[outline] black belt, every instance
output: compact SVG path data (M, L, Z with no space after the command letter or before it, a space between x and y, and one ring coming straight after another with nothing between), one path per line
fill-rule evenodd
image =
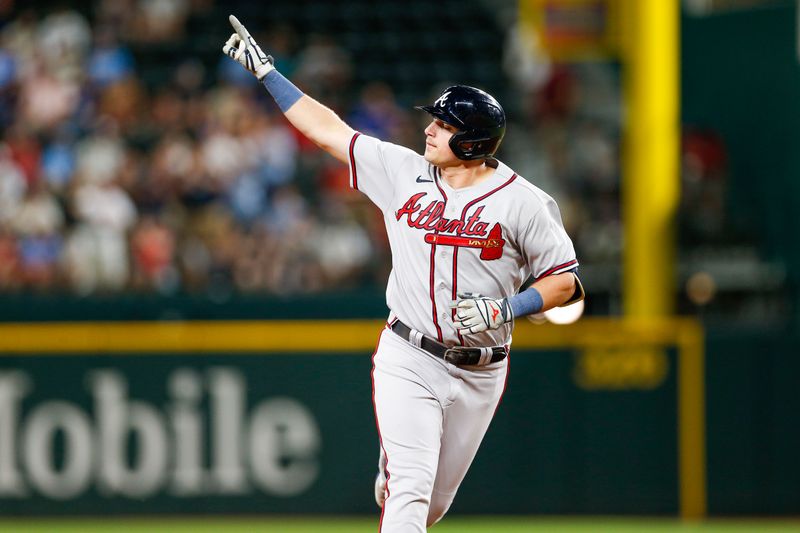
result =
M502 346L482 348L478 347L466 347L462 346L448 347L427 336L420 334L412 335L412 329L397 319L390 327L392 331L404 339L437 357L456 365L483 365L503 360L507 355L506 349ZM420 342L415 342L413 337L417 337Z

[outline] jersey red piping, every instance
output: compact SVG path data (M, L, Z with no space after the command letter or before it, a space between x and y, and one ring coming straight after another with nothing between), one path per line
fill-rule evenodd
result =
M577 264L577 258L557 266L553 267L542 274L536 278L537 280L548 276L561 269L573 266Z
M350 164L352 179L352 189L358 190L356 165L354 158L354 147L356 139L361 135L359 132L355 132L350 142L349 149Z
M437 338L439 342L443 342L443 337L441 328L438 322L436 302L435 301L435 282L434 278L435 270L435 257L436 243L431 243L430 268L429 285L430 291L430 295L432 306L432 317L437 333ZM444 200L443 209L446 205L448 200L446 194L439 184L438 179L440 176L440 170L435 166L434 173L434 180L438 189ZM435 229L433 234L438 235L439 230Z
M372 392L372 400L376 427L378 434L380 447L386 459L385 472L387 478L386 483L386 496L379 520L379 533L382 529L382 524L384 515L384 511L386 507L386 500L389 496L388 482L390 477L390 474L388 469L389 459L383 446L377 408L375 401L375 381L374 377L375 367L375 357L379 348L383 329L378 338L375 349L372 356L373 367L371 372ZM384 329L390 327L388 322Z

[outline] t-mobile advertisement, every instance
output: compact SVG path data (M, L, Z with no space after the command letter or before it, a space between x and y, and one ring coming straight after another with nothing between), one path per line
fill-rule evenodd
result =
M368 354L362 357L266 356L194 357L190 356L28 357L0 359L0 507L10 513L134 512L138 510L173 512L233 511L238 512L293 511L322 507L333 513L340 505L359 506L358 499L346 503L348 481L359 471L363 472L364 504L368 503L377 449L377 440L372 411ZM334 487L334 479L324 480L323 475L341 477ZM329 368L335 359L340 368Z
M0 355L0 516L183 514L377 514L373 490L378 461L378 436L373 413L370 353L239 353L233 354L98 354ZM630 382L632 369L625 366L625 381L610 380L616 366L595 361L617 360L619 354L588 354L573 350L534 351L512 350L507 390L451 510L455 513L676 513L678 508L676 393L671 353L658 365L642 364L634 368L660 370L652 379Z

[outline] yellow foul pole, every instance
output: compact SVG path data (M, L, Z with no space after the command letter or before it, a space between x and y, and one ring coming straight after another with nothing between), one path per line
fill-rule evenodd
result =
M675 312L675 218L680 192L679 161L679 22L680 8L678 0L623 0L622 23L626 113L622 193L625 248L623 263L623 308L625 316L636 319L667 318ZM690 519L703 518L707 507L705 447L704 360L701 340L690 344L700 348L681 351L678 363L679 476L680 510L682 517Z
M625 0L623 19L624 88L626 103L626 115L622 190L625 250L623 262L623 309L626 316L640 318L670 316L674 310L675 247L673 222L679 195L678 153L679 131L678 97L679 87L678 57L679 47L679 0Z

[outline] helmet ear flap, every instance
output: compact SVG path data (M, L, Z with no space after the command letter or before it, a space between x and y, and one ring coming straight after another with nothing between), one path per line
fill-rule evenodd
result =
M473 142L467 139L464 139L464 132L457 132L450 138L449 145L451 150L458 159L465 160L469 160L473 159Z
M450 147L456 157L462 160L468 160L485 159L488 157L492 157L498 146L502 137L498 138L486 138L474 139L470 138L469 132L458 132L452 136L449 142Z

